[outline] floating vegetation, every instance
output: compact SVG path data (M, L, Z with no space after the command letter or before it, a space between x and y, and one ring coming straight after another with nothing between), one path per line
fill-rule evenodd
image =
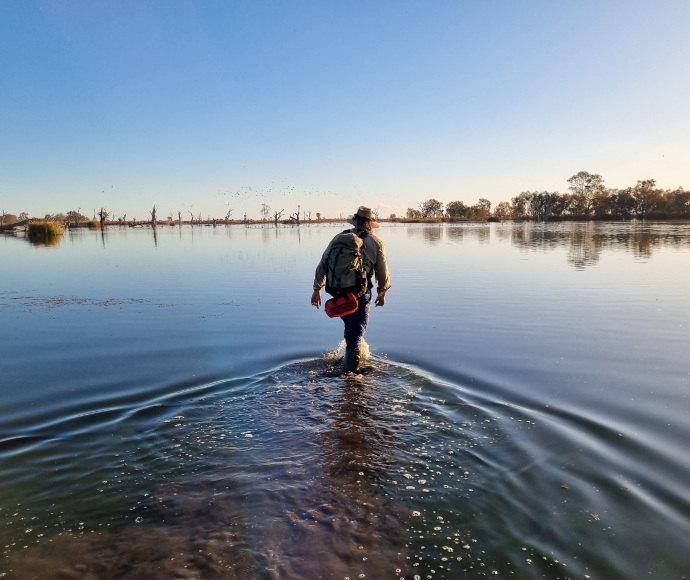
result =
M31 242L36 245L47 245L45 246L55 245L59 242L63 233L63 229L58 223L50 221L31 222L28 226L28 237Z

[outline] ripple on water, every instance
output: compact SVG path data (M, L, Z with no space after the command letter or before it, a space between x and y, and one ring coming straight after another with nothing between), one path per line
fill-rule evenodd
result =
M7 524L1 547L6 559L0 570L8 578L58 577L71 578L447 578L483 576L512 577L585 577L595 548L589 539L592 529L602 533L604 513L576 478L566 487L546 448L531 443L539 427L534 414L490 400L480 404L460 386L381 359L366 360L362 375L338 374L338 353L330 353L321 359L301 361L240 381L221 381L128 410L121 421L102 424L103 433L89 433L96 442L84 447L91 454L79 480L65 473L51 482L63 487L67 500L61 505L53 488L43 504L0 511ZM64 444L60 453L43 449L44 465L64 454Z

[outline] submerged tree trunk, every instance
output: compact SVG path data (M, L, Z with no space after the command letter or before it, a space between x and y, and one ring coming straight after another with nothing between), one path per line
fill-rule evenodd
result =
M0 225L0 231L12 230L13 229L17 227L20 227L29 223L31 223L29 219L25 220L24 220L10 224L2 225Z

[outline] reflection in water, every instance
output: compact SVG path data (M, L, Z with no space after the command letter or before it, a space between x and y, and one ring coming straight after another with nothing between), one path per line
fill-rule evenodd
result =
M50 237L26 237L32 246L37 247L47 247L58 246L61 242L63 237L61 234L60 236Z
M278 229L276 228L271 229L265 228L261 228L261 235L263 244L265 245L269 244L272 240L276 240L278 237Z
M587 228L577 230L573 232L568 244L568 262L576 268L581 269L594 264L599 260L603 245L597 244L596 237L588 226Z
M567 253L567 261L577 269L582 269L595 264L599 261L603 252L624 252L633 254L637 259L649 259L656 248L679 246L688 246L690 242L687 235L687 225L682 223L675 224L663 223L631 223L627 224L591 222L574 223L538 224L530 223L496 224L492 227L471 225L438 225L407 228L407 235L411 238L420 238L425 244L435 245L444 240L459 244L472 240L480 244L488 244L493 239L525 250L546 251L565 249Z

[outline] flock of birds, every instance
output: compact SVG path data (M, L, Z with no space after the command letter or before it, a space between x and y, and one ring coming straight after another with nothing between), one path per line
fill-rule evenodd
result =
M216 196L229 199L224 207L231 207L235 201L243 202L243 204L255 202L262 203L280 201L284 200L292 204L303 204L322 199L338 199L346 202L355 197L354 194L342 194L329 189L320 189L316 188L306 189L300 189L288 182L287 178L278 181L274 181L263 187L242 186L234 189L218 189Z
M309 205L315 204L320 200L331 199L338 199L339 203L351 205L360 203L363 198L363 192L337 192L330 189L321 189L317 188L303 189L291 184L286 177L279 180L268 183L264 186L254 186L246 185L234 188L218 189L214 197L223 199L221 210L222 217L229 217L233 212L234 205L241 204L243 212L249 208L258 215L264 205L270 208L272 218L274 211L292 213L297 210L298 205L305 209ZM182 215L196 214L203 200L196 199L194 203L182 205L181 211ZM101 190L102 195L115 186ZM170 212L176 219L178 211ZM280 205L280 208L270 206L271 203ZM256 219L259 215L248 217ZM237 219L242 216L233 216ZM163 217L162 213L158 216Z

